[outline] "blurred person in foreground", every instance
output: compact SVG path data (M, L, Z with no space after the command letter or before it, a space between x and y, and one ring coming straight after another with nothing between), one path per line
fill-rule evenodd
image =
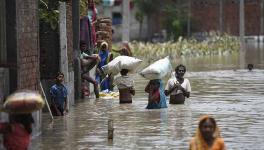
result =
M31 136L32 130L32 125L34 122L34 121L32 116L30 112L29 114L9 114L9 122L0 122L0 134L3 134L3 143L4 147L8 150L27 150L30 143Z
M220 136L220 134L219 129L216 123L215 119L209 116L205 115L200 118L199 124L195 135L190 142L190 145L189 150L226 150L225 147L224 141Z

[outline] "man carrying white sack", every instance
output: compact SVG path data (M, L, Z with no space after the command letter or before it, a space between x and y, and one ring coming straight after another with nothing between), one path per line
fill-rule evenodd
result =
M123 103L132 103L132 95L135 95L134 82L134 80L127 75L129 71L128 69L122 69L120 72L121 76L118 77L114 79L114 85L116 85L119 90L119 98L120 104Z
M170 78L167 83L165 90L165 94L166 96L170 95L170 104L184 104L185 98L185 97L189 98L190 96L191 88L190 83L188 79L184 78L183 77L186 71L186 67L184 65L180 64L175 69L175 77Z

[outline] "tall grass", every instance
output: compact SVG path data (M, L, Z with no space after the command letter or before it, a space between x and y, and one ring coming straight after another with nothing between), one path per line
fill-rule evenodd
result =
M180 37L177 42L170 41L163 43L150 43L136 42L134 41L130 43L131 48L135 57L143 58L149 60L166 56L170 55L169 56L174 58L181 57L194 57L208 55L227 55L233 52L234 52L238 51L240 47L239 40L237 37L231 36L227 34L219 35L216 33L209 33L206 39L202 41L201 42L194 39L184 39Z

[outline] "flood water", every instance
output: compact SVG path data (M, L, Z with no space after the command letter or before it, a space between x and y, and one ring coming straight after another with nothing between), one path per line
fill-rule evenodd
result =
M197 127L199 117L204 114L209 114L216 118L218 124L228 150L264 150L264 98L264 52L262 48L255 47L251 45L247 47L246 52L241 54L233 54L229 56L199 57L201 58L183 58L173 61L174 65L181 63L185 64L188 70L185 77L190 80L192 88L191 98L187 99L184 105L168 105L168 109L152 110L146 110L147 100L147 94L143 92L147 81L137 75L134 75L136 86L136 95L133 100L133 104L124 104L120 105L118 99L104 100L86 99L76 104L65 117L56 117L52 123L47 113L43 115L43 121L42 134L32 140L31 149L35 150L60 149L72 150L95 149L99 150L108 149L167 149L184 150L188 149L189 140L193 135ZM111 141L107 140L107 123L110 118L114 121L114 139ZM247 63L253 63L256 67L251 73L245 69Z

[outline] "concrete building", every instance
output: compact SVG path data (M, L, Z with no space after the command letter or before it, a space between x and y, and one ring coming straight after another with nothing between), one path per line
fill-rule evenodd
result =
M239 0L196 0L192 1L191 10L191 20L192 32L206 32L214 30L214 31L218 30L219 31L221 30L232 35L239 35ZM263 0L245 0L245 9L244 7L245 15L245 35L262 35L263 33L263 22ZM261 22L262 19L262 24Z
M61 66L59 62L60 57L60 40L58 33L50 33L43 36L45 30L44 26L39 27L39 0L0 0L0 105L2 105L5 98L11 93L20 89L27 89L40 91L40 82L42 79L43 86L46 87L46 95L48 96L48 90L54 81L55 74L60 70ZM73 2L69 0L66 2L65 17L66 36L64 39L67 46L66 48L67 64L68 72L66 81L67 81L70 105L71 106L75 103L74 90L74 63L75 51L78 52L79 42L79 4L77 0ZM41 121L42 111L32 113L35 121L33 129L33 137L41 133ZM0 121L7 121L7 113L0 113ZM73 18L78 21L73 22Z
M199 33L213 31L219 31L227 33L238 36L239 34L239 4L240 0L195 0L187 1L179 0L174 2L187 6L190 1L190 10L186 7L184 11L186 13L190 12L190 22L189 26L190 36L194 33ZM244 0L245 5L244 9L245 15L245 36L256 35L264 35L264 0ZM112 2L106 4L102 6L98 6L98 15L100 16L109 17L113 19L113 28L115 32L113 36L113 40L121 40L122 30L122 0L110 0ZM150 37L157 33L162 33L164 27L161 23L161 18L166 17L166 13L162 12L156 14L150 19L151 23L149 23L150 26L148 27L147 19L148 18L144 17L143 27L143 31L142 35L143 39L147 36L147 29L151 29ZM135 18L137 7L130 7L130 39L139 39L139 22ZM188 29L185 30L186 34ZM108 2L109 0L104 0Z
M0 21L0 46L0 63L1 61L0 70L0 75L1 79L0 81L1 105L5 97L16 90L20 89L24 89L39 90L40 71L39 70L39 42L38 38L39 34L38 11L38 0L0 0ZM33 115L35 122L33 132L34 136L40 133L41 123L41 111L33 113ZM7 120L6 114L1 113L1 119Z
M111 3L108 4L110 5L104 5L104 2L102 5L98 6L97 7L98 13L98 17L108 17L112 19L112 25L114 32L113 37L113 41L121 41L122 39L122 22L123 18L122 13L122 0L116 0ZM144 39L146 38L147 31L147 27L146 18L144 20L142 26L142 32L140 36L140 25L138 21L137 21L135 17L137 10L136 6L135 8L132 2L130 2L130 7L129 13L130 13L129 21L130 29L129 28L130 35L130 40L141 39L139 38Z

